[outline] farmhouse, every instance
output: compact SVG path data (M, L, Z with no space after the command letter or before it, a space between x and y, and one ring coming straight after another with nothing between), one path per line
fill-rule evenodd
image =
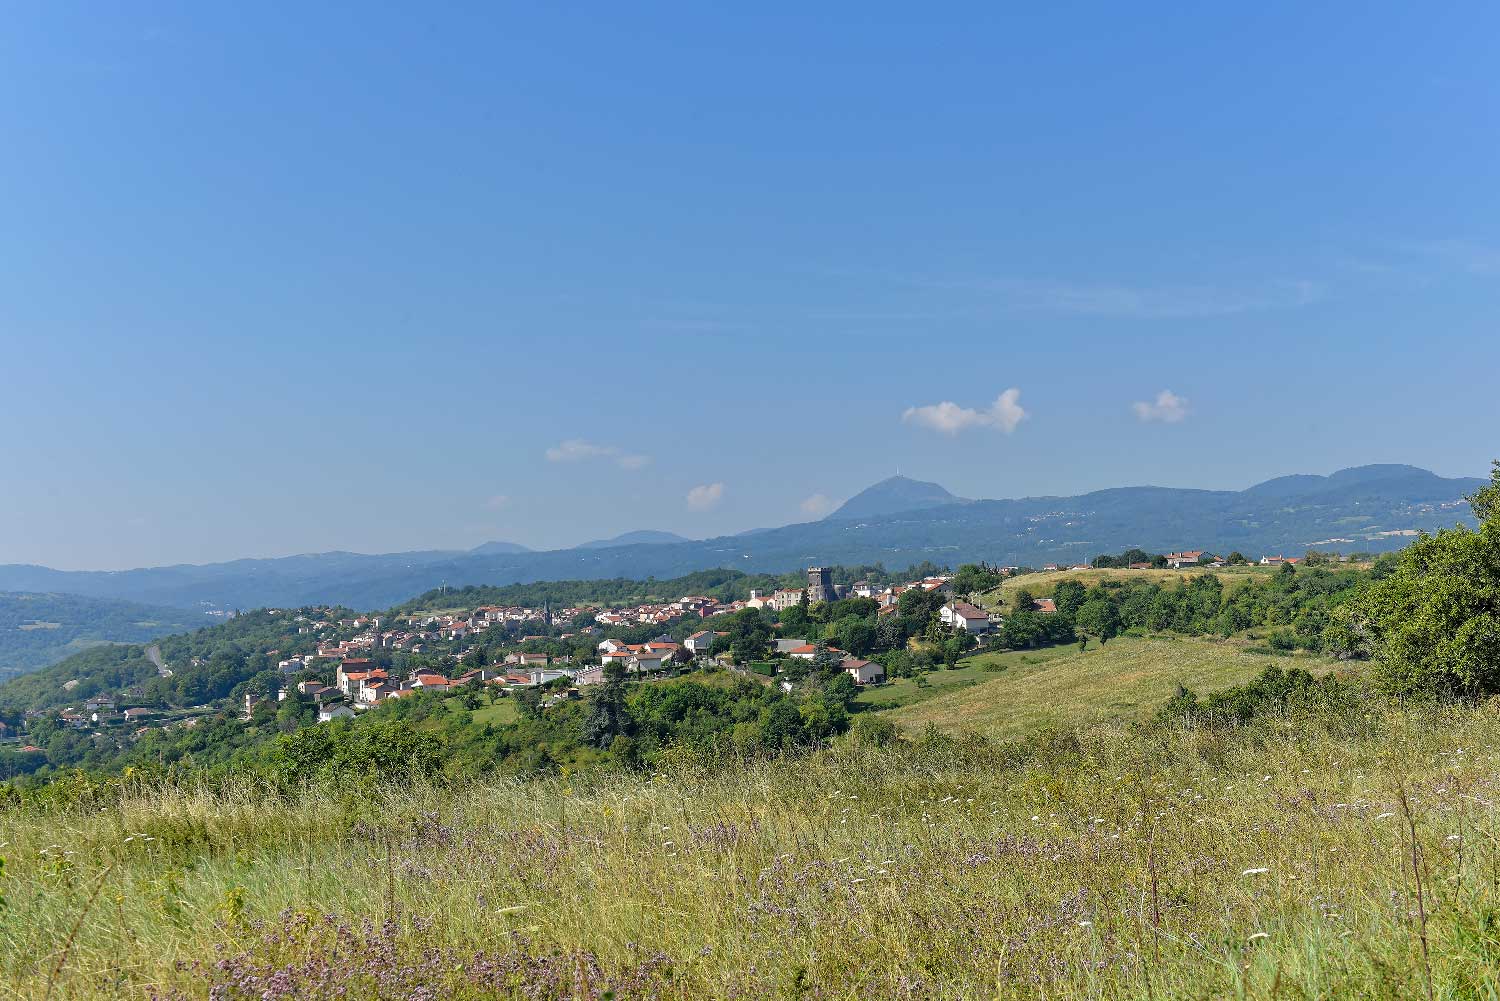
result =
M943 606L940 612L940 617L944 625L974 635L982 635L990 630L990 620L988 612L971 604L959 601L953 601Z
M885 678L885 670L880 664L856 658L847 658L842 661L841 668L859 685L864 685L883 682Z

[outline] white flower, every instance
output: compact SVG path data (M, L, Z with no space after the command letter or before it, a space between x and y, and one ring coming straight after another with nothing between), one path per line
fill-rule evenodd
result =
M1380 820L1390 818L1394 816L1394 813L1390 812L1386 812L1378 815L1375 819Z
M1091 927L1093 923L1087 920L1081 920L1077 923L1079 927L1086 928Z
M1266 867L1249 868L1243 872L1241 876L1246 876L1264 874L1270 870Z

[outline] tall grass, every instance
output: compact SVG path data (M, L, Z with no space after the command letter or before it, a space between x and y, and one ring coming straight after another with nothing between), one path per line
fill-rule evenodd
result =
M1246 731L1139 731L1106 725L1009 746L929 734L913 744L878 749L849 742L809 757L753 763L682 761L660 775L482 783L460 789L320 790L283 802L254 789L138 791L109 806L0 813L5 909L0 915L0 991L19 998L54 997L395 998L618 997L1023 998L1408 998L1496 998L1500 985L1500 854L1494 809L1500 706L1466 710L1380 710L1336 727L1285 719Z

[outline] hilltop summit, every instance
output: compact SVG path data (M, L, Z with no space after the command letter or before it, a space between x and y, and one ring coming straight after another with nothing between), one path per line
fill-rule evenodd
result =
M898 475L878 482L857 494L828 516L828 520L876 517L890 514L967 502L936 483L917 480Z

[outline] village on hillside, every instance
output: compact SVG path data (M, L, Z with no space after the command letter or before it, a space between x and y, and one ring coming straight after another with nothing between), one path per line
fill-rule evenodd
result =
M908 592L933 595L942 630L982 648L1006 622L1006 610L981 606L974 595L954 594L954 573L940 573L896 583L835 582L830 568L810 567L805 586L750 591L746 597L727 601L704 595L685 595L673 601L603 606L578 603L565 607L484 604L471 608L417 611L398 616L344 615L331 608L269 609L264 613L286 619L284 648L264 651L277 680L259 691L249 687L235 704L247 723L258 710L293 698L316 708L318 722L349 718L393 700L420 694L488 690L498 697L542 689L541 708L581 696L582 690L613 677L649 680L696 668L725 668L794 690L788 665L800 661L836 664L859 687L885 683L886 668L825 641L816 643L800 637L770 637L763 661L746 664L729 657L729 632L712 626L750 608L782 616L794 609L851 598L869 599L880 618L896 614ZM60 723L77 730L95 729L133 739L157 729L195 726L204 715L223 710L211 704L177 709L142 704L140 687L97 693L58 713ZM1232 565L1295 566L1304 558L1266 555L1253 562L1237 554L1224 558L1202 550L1185 550L1119 564L1120 569L1215 569ZM1103 556L1092 563L990 568L998 577L1094 570L1111 559ZM1030 610L1045 617L1058 611L1051 597L1032 598ZM393 667L396 653L410 655L421 663L403 672ZM5 728L0 740L16 743L21 736ZM31 709L28 720L49 713Z

